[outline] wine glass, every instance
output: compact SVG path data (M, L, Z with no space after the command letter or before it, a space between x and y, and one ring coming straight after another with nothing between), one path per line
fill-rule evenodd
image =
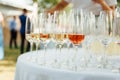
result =
M39 29L40 25L39 27L39 21L37 13L35 16L34 14L32 18L33 28L33 36L34 34L33 40L34 44L35 42L36 48L37 54L38 52L38 47L40 43L40 35L39 37L40 31L40 27Z
M84 32L83 28L84 30L83 25L83 21L82 23L83 19L83 15L81 10L79 14L79 12L75 12L74 10L74 12L71 16L72 23L71 21L71 26L69 26L69 31L71 32L68 33L68 37L71 42L74 46L74 49L75 47L77 51L78 46L81 44L85 37L84 33L82 32Z
M114 41L116 44L120 45L120 7L117 7L115 11L114 17L113 28L112 30Z
M46 63L46 52L47 44L50 42L51 38L51 29L52 23L51 25L52 21L51 23L52 19L52 16L49 14L46 15L45 13L40 13L39 16L39 24L40 28L39 26L40 32L40 41L43 43L44 47L44 53L43 57L44 55L44 60L43 65L47 64Z
M55 21L54 25L55 23L54 30L55 28L54 33L54 39L56 42L56 49L58 47L60 50L61 53L61 48L63 47L64 41L66 38L66 32L65 34L66 28L65 30L66 24L66 14L64 11L63 13L59 12L58 11L59 15L55 20Z
M40 13L39 17L40 29L40 39L44 46L45 53L46 51L47 45L49 42L51 38L51 31L52 21L51 23L52 19L52 16L50 14L46 15L45 13Z
M86 68L87 67L91 67L89 66L93 63L91 63L94 56L91 52L91 45L94 40L93 37L94 31L96 27L95 24L96 20L95 15L91 12L89 12L85 13L84 11L84 30L85 38L83 42L83 49L84 47L87 52L85 58L84 56L85 63L84 61L85 67Z
M77 54L78 46L81 44L85 37L84 33L83 22L83 14L82 10L80 11L76 10L78 11L72 11L69 17L71 18L71 20L68 30L68 37L71 42L72 43L74 48L75 48L75 53L73 57L73 61L77 58ZM77 70L77 66L75 63L74 68L75 72Z
M113 20L112 22L113 18L112 11L102 11L100 14L100 16L98 20L98 21L102 23L97 26L101 28L101 30L99 32L99 36L96 38L100 38L98 40L103 44L104 48L104 50L102 51L104 51L101 59L102 65L101 67L104 68L106 68L107 62L108 64L107 55L107 47L110 42L112 42L111 33L111 32L113 25L112 26Z
M26 22L26 34L25 32L26 36L26 39L29 43L30 41L30 50L32 53L33 40L33 35L34 37L33 32L33 24L30 17L27 17Z

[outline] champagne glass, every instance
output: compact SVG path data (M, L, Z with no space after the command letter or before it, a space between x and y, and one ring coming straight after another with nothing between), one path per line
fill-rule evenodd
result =
M27 17L26 22L26 39L29 43L30 41L30 50L32 53L33 40L33 35L34 37L33 32L33 24L30 17Z

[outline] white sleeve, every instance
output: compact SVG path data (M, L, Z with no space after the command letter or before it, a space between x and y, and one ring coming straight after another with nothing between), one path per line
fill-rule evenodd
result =
M73 1L71 0L64 0L70 3Z
M105 1L109 6L116 5L117 5L117 0L105 0Z
M0 24L3 20L3 16L1 12L0 13Z

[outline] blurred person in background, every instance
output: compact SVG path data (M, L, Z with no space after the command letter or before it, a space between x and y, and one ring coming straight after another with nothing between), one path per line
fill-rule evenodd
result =
M60 0L62 1L58 3L55 7L48 11L47 12L52 14L55 12L53 11L62 10L70 3L74 4L73 5L73 8L76 9L82 9L88 11L92 11L94 14L99 15L99 12L103 10L108 11L113 10L114 12L115 8L116 3L117 5L117 0Z
M17 27L16 16L12 16L14 17L11 19L9 24L10 28L10 34L11 36L9 46L11 50L12 46L13 41L14 43L15 48L18 48L16 40L17 36L17 29L16 31Z
M0 59L1 61L4 57L4 46L3 42L4 44L3 39L3 32L2 28L4 25L3 21L4 23L4 19L2 13L0 11Z
M27 10L25 9L23 9L23 14L19 16L20 21L21 25L20 31L21 37L21 42L20 49L20 53L23 54L24 53L25 39L25 30L26 24L27 14ZM30 47L30 44L28 42L26 51L29 51Z

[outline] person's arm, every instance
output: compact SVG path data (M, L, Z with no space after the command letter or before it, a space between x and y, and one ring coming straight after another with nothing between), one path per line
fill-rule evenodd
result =
M111 9L114 10L115 10L115 4L114 6L110 6Z
M62 1L55 6L55 7L48 11L46 12L53 14L55 10L56 11L59 10L63 10L69 3L64 0L60 0Z
M109 11L113 9L111 8L110 7L104 0L92 0L95 2L101 5L103 10Z

